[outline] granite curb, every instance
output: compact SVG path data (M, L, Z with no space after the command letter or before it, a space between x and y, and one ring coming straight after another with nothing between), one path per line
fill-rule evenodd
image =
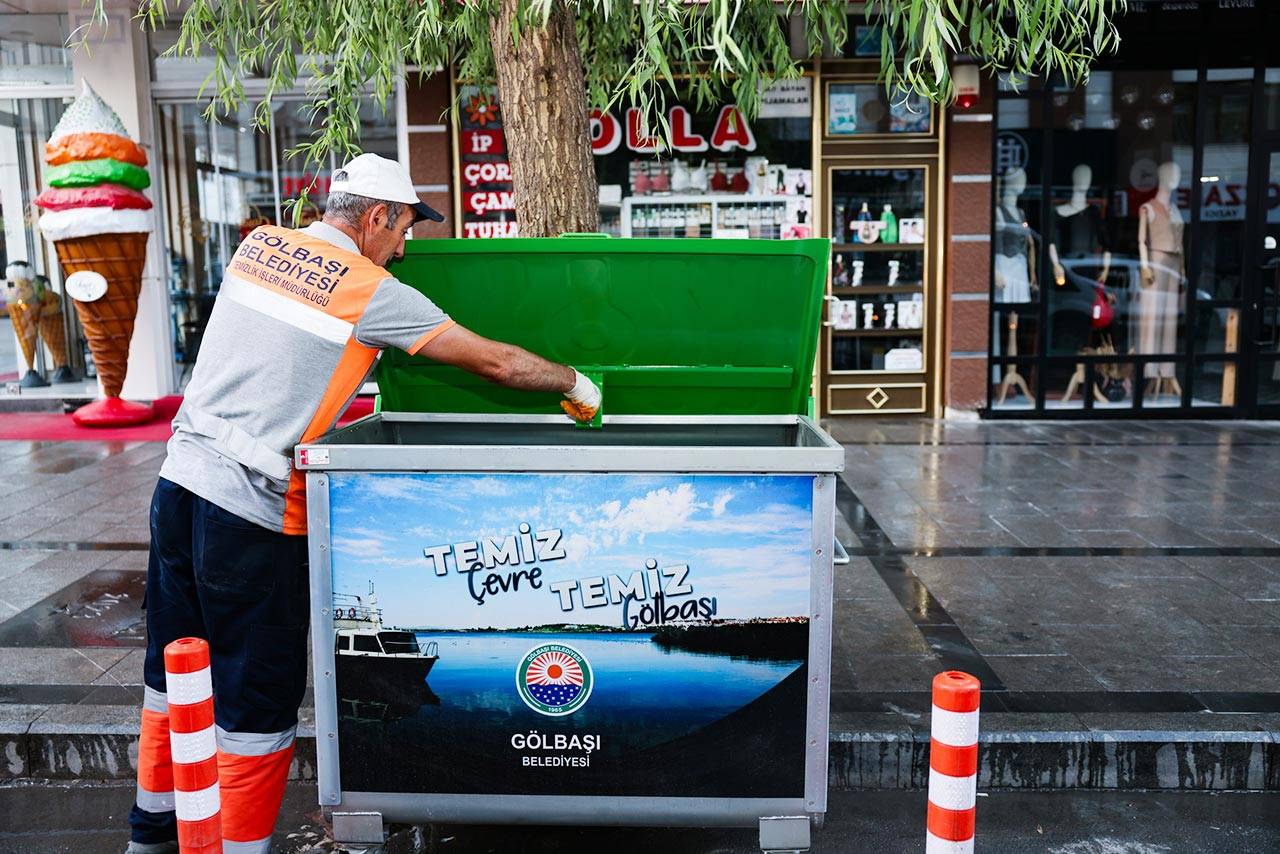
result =
M1156 728L1133 728L1119 715L1028 716L1028 721L992 720L993 728L981 732L978 786L995 790L1057 790L1280 791L1280 714L1217 716L1153 716ZM137 709L119 706L44 707L0 705L0 780L63 780L97 781L131 779L137 769ZM915 790L928 786L930 741L927 715L907 723L893 715L835 715L829 742L829 784L833 790ZM290 780L309 781L316 778L314 727L309 714L300 726Z
M1018 715L990 715L992 727L980 732L978 783L979 789L1016 790L1088 789L1093 790L1241 791L1280 791L1280 715L1152 715L1152 728L1134 728L1129 715L1027 715L1025 721L1017 721ZM908 724L885 728L882 721L834 719L829 748L829 786L835 790L925 789L928 785L930 739L928 714ZM1055 723L1045 718L1066 718Z

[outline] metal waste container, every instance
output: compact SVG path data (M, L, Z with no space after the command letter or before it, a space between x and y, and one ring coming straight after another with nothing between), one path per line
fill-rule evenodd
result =
M378 369L382 411L296 449L295 465L305 471L309 509L318 773L320 802L340 814L370 813L394 822L664 825L747 825L784 816L761 832L790 846L826 808L835 475L843 468L843 450L807 414L829 247L827 241L635 240L586 238L412 241L395 272L469 328L577 367L602 383L604 416L598 429L577 428L558 412L558 397L502 389L446 366L388 351Z

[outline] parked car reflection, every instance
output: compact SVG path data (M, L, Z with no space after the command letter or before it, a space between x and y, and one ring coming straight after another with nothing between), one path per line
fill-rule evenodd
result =
M1138 331L1141 281L1140 260L1135 256L1113 254L1103 287L1112 305L1113 315L1111 324L1096 330L1093 325L1098 279L1103 267L1101 255L1059 259L1066 273L1061 282L1054 282L1051 276L1047 290L1049 343L1048 352L1052 355L1075 355L1086 347L1097 346L1099 336L1108 336L1120 356L1135 353L1139 350ZM1223 352L1230 309L1209 305L1214 296L1200 287L1195 292L1195 332L1198 352ZM1179 352L1186 351L1185 334L1185 282L1176 304L1168 308L1177 312L1179 331Z

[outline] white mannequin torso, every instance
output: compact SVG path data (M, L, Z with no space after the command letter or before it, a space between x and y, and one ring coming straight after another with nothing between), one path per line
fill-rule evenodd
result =
M1084 191L1075 191L1068 202L1056 207L1057 214L1061 217L1068 217L1076 215L1085 209L1088 205Z

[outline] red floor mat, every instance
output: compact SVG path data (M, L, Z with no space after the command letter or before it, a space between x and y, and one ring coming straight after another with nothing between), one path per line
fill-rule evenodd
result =
M76 425L70 415L47 413L0 413L0 440L47 441L167 441L171 434L170 423L182 400L178 395L155 400L156 418L147 424L120 428L87 428ZM338 422L343 424L373 412L373 397L357 397Z

